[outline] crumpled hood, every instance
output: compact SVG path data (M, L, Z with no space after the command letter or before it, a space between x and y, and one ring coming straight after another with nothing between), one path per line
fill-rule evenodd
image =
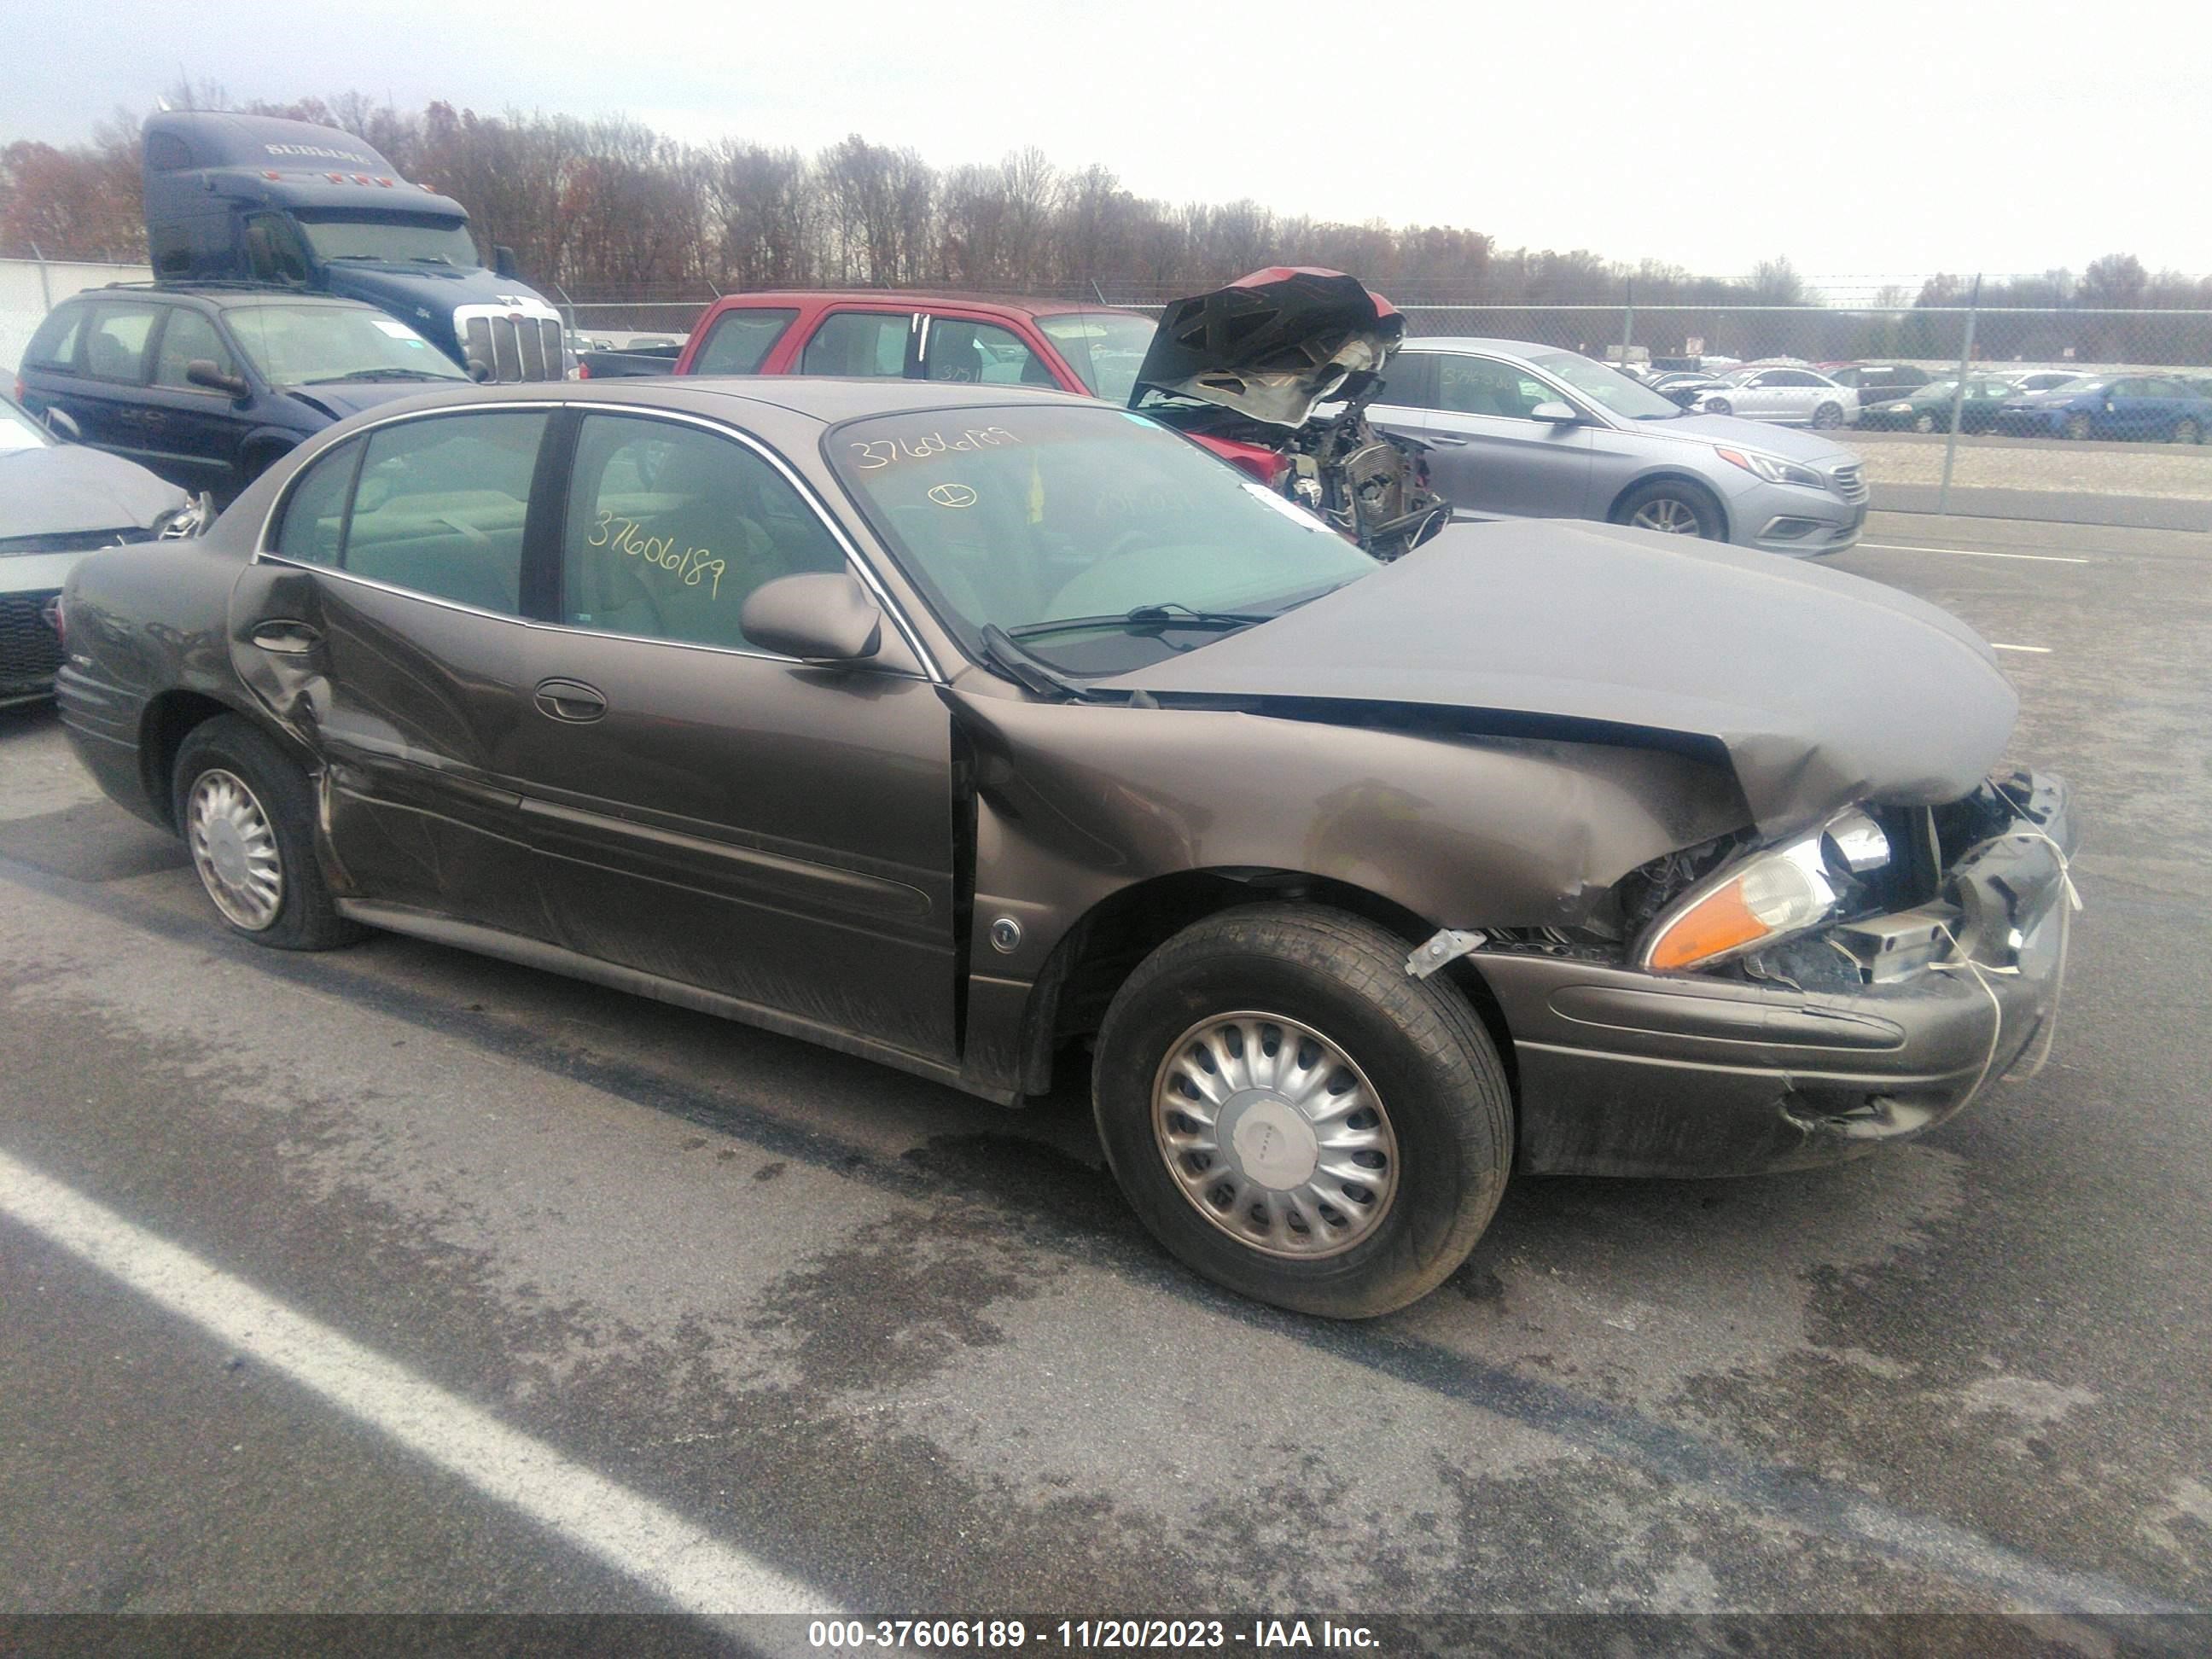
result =
M444 383L422 380L398 380L370 381L325 381L283 388L286 394L306 404L337 421L394 400L436 389Z
M1316 405L1340 391L1352 375L1378 370L1404 337L1404 318L1349 275L1314 268L1269 267L1211 293L1173 301L1164 307L1130 397L1133 406L1151 390L1215 403L1263 422L1293 428L1304 424Z
M1268 623L1095 685L1325 720L1334 704L1450 709L1454 728L1504 735L1654 746L1702 754L1731 767L1758 825L1769 833L1797 828L1856 801L1937 805L1967 794L1994 767L2014 726L2018 698L1984 641L1947 612L1884 586L1742 548L1592 523L1506 521L1455 526L1408 556Z
M131 461L77 444L0 453L0 543L28 537L62 535L106 529L149 531L159 518L183 506L187 493Z

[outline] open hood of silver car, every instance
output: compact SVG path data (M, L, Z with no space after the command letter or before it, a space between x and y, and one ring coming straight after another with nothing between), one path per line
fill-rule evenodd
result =
M1190 398L1224 406L1268 423L1293 428L1304 424L1317 404L1346 392L1350 377L1378 370L1404 337L1403 316L1351 276L1316 268L1273 267L1256 271L1212 293L1172 301L1164 307L1131 394L1132 406L1142 404L1149 392Z
M1274 620L1095 686L1147 693L1164 705L1229 707L1293 718L1380 720L1493 736L1660 747L1704 756L1732 769L1756 824L1769 833L1799 827L1856 801L1933 805L1968 794L1996 764L2017 714L2017 696L1984 641L1947 612L1881 585L1735 546L1583 522L1542 520L1456 526L1406 556Z

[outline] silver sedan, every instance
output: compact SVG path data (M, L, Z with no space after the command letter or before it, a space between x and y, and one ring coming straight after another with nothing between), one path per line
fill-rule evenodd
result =
M1383 389L1367 411L1373 425L1425 444L1432 484L1462 518L1559 517L1595 519L1805 556L1841 551L1858 540L1869 497L1859 457L1822 435L1686 410L1592 359L1540 344L1487 338L1427 337L1407 341L1383 370Z
M1767 422L1808 425L1816 428L1834 428L1855 423L1860 409L1856 391L1805 367L1753 365L1731 371L1723 376L1723 387L1706 395L1697 406L1708 412Z

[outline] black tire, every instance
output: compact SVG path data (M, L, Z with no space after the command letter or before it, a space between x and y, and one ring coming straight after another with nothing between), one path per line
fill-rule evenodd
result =
M2067 416L2062 426L2062 435L2069 440L2087 441L2093 435L2093 422L2087 414L2077 412Z
M1839 428L1844 424L1843 410L1839 404L1824 402L1814 410L1810 420L1812 428L1824 430Z
M1250 1297L1301 1312L1344 1319L1374 1317L1410 1304L1438 1285L1465 1260L1493 1215L1510 1172L1513 1145L1510 1097L1502 1066L1481 1023L1464 997L1442 976L1417 981L1403 971L1409 945L1376 926L1340 912L1287 903L1237 908L1196 922L1152 952L1127 981L1108 1009L1092 1073L1097 1122L1109 1164L1132 1206L1161 1244L1202 1275ZM1368 1079L1395 1150L1394 1188L1380 1214L1334 1255L1274 1254L1236 1237L1178 1182L1154 1126L1154 1095L1184 1037L1208 1018L1258 1010L1324 1033Z
M2184 444L2201 444L2203 441L2203 428L2196 419L2185 416L2177 422L2171 435L2171 441Z
M1721 416L1728 416L1733 413L1733 404L1726 398L1722 397L1711 397L1705 399L1702 405L1703 412Z
M191 850L204 888L227 927L255 943L279 950L318 951L342 946L365 936L368 929L339 915L316 855L313 836L317 817L313 790L306 772L267 735L239 715L222 715L195 726L180 744L172 781L174 822ZM218 773L240 784L267 826L279 877L274 918L260 927L249 925L234 915L235 897L228 908L219 878L210 868L215 856L200 847L191 818L193 795L201 779Z
M1695 535L1703 539L1726 540L1725 516L1718 501L1701 486L1683 479L1662 478L1650 481L1630 491L1617 503L1611 516L1613 523L1649 529L1657 532ZM1673 528L1686 522L1689 528Z

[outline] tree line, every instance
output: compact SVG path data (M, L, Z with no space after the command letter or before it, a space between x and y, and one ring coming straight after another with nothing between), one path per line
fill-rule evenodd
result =
M813 154L735 138L705 146L676 142L632 119L511 112L488 116L440 100L412 112L359 94L235 104L211 83L181 83L166 94L171 107L240 108L337 127L366 140L404 174L458 198L470 210L480 242L513 246L524 276L579 301L678 299L769 286L939 286L1139 301L1199 291L1267 264L1314 264L1352 271L1398 301L1545 307L1634 303L1655 345L1715 332L1705 318L1734 307L1836 304L1844 295L1815 294L1784 258L1730 279L1650 261L1632 264L1588 252L1502 248L1490 234L1464 227L1349 223L1278 214L1254 202L1174 204L1136 196L1103 165L1063 168L1032 146L988 163L935 167L910 149L876 144L856 134ZM25 138L0 149L0 254L143 261L137 117L120 110L85 143L63 148ZM1981 305L2042 310L2212 308L2212 280L2151 272L2124 253L2094 261L2078 279L2064 270L1984 283ZM1853 298L1863 309L1891 314L1854 332L1853 345L1909 356L1941 356L1959 343L1953 312L1966 301L1968 280L1937 275L1913 293L1897 286ZM2128 329L2084 323L2014 329L1996 356L2127 356ZM1746 338L1798 338L1812 323L1791 329L1747 319L1730 328Z

